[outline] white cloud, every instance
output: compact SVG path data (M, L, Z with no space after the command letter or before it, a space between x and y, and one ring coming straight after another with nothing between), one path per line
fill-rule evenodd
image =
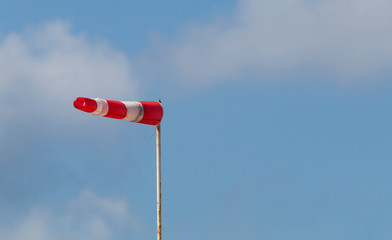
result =
M133 65L123 53L111 47L102 40L73 31L67 22L58 21L27 27L23 32L10 34L0 40L0 108L2 113L0 117L0 150L2 154L0 161L0 188L3 193L1 201L1 206L18 205L18 211L22 211L36 201L61 195L61 191L76 191L82 183L94 186L102 182L109 183L117 178L104 179L106 174L116 173L116 177L122 175L117 170L124 165L122 157L116 157L115 163L107 160L108 155L112 155L109 149L123 156L120 134L120 120L107 121L91 115L77 110L73 107L73 100L79 96L126 100L137 99L138 82L131 69ZM124 205L115 205L116 209L108 209L107 213L118 214L123 212ZM38 220L30 222L27 218L24 230L35 224L41 224ZM37 210L38 218L32 218L45 220L46 215L41 210ZM101 225L101 220L97 219L90 224L91 229ZM89 197L88 192L81 196ZM105 208L104 201L101 205ZM98 229L104 231L104 227Z
M88 124L99 128L99 124L90 124L80 117L81 113L73 108L72 102L77 96L98 97L113 99L128 99L137 95L138 83L131 70L131 64L125 55L109 46L101 40L91 39L84 35L72 33L69 23L58 21L36 26L32 26L23 32L11 34L0 40L0 106L2 113L0 120L0 143L3 156L0 160L2 176L4 184L0 186L7 194L16 191L27 199L39 189L46 189L40 192L52 191L44 186L49 181L54 181L54 175L69 171L61 168L72 164L69 154L62 154L63 159L50 153L55 152L53 144L49 150L42 147L54 141L61 141L55 147L66 151L70 148L64 144L66 138L78 139L82 145L102 133L89 130L83 135L82 131ZM58 209L40 206L32 208L30 212L16 224L7 223L6 215L0 217L0 239L15 240L45 240L94 239L101 240L112 239L128 229L138 231L139 227L137 221L129 215L129 205L125 200L99 196L89 190L83 190L77 198L70 200ZM88 157L82 156L79 164L83 167ZM99 165L99 159L94 159L94 166ZM26 200L29 205L35 200ZM27 154L29 147L34 148ZM35 166L40 169L38 175ZM20 208L26 208L22 202ZM46 163L44 158L51 158ZM56 166L52 170L50 166ZM4 164L6 162L15 164Z
M37 119L50 119L54 122L61 123L72 121L72 101L79 96L112 98L117 99L135 97L137 88L137 82L131 70L131 64L124 54L112 48L102 41L92 40L81 34L72 33L69 23L58 21L37 26L32 26L22 33L10 34L0 41L0 106L4 114L0 120L0 137L3 130L19 121L28 125Z
M152 59L157 61L153 68L160 67L156 74L166 73L169 77L177 80L180 84L198 86L203 86L217 81L234 80L243 81L247 76L252 75L261 80L274 79L290 76L299 76L305 72L321 77L335 77L337 81L353 81L374 80L375 76L368 78L374 73L386 71L390 73L392 46L392 16L389 11L392 7L392 2L384 0L311 1L301 0L284 0L280 1L270 0L240 0L237 9L229 19L219 19L212 23L200 26L189 26L182 37L170 43L161 43L156 46L156 52Z
M127 212L128 204L123 201L115 201L110 198L98 198L90 189L84 189L80 194L78 198L73 200L69 202L68 206L72 209L76 211L81 212L85 211L85 209L93 208L94 209L100 209L103 215L111 219L117 220L120 223L125 223L128 217Z
M50 220L46 215L38 210L34 210L30 215L26 217L14 231L15 232L3 232L5 231L3 228L1 235L3 239L16 240L22 240L26 239L37 240L50 240L49 227L47 225Z
M57 213L54 210L47 207L34 207L31 212L14 225L8 228L0 228L0 235L1 239L16 240L60 240L79 239L90 240L88 239L100 240L113 239L127 232L136 232L140 231L140 227L136 218L129 214L129 205L125 200L99 196L90 190L86 189L81 192L76 198L70 200L61 207L63 213ZM5 225L5 220L0 217L0 221Z

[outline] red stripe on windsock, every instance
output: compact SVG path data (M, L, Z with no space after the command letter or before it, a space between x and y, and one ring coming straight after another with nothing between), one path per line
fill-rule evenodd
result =
M107 117L121 119L125 118L127 114L127 109L123 102L111 100L106 100L108 104L108 109L109 107L108 113L104 116Z
M163 117L163 109L162 105L159 102L153 101L149 102L139 102L142 104L144 113L143 112L143 117L141 121L138 122L140 123L152 125L156 125L160 123Z
M91 113L92 112L94 112L97 108L97 104L95 100L88 98L78 97L74 102L74 107L80 110Z

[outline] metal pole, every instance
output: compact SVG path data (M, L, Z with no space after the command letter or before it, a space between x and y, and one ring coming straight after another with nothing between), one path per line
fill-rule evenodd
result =
M157 175L157 240L161 240L162 239L161 222L161 165L161 136L160 125L159 123L156 127L156 155Z

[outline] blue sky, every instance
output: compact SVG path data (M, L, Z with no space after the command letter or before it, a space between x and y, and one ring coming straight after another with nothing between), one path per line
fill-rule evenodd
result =
M383 0L313 1L298 0L180 1L164 1L0 1L0 103L3 115L0 120L0 239L14 240L117 239L154 239L156 234L155 204L155 127L93 116L73 109L72 102L77 96L96 97L119 100L153 100L162 99L165 111L162 127L163 237L169 239L381 239L392 239L391 147L392 142L391 115L392 89L391 78L392 28L391 3Z

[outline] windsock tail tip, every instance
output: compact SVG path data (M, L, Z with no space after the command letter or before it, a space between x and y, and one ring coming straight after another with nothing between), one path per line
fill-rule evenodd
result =
M94 112L97 108L97 104L95 100L89 98L79 97L73 102L74 107L82 111L89 112Z
M85 102L83 98L79 97L73 102L74 107L77 109L82 110L82 109L85 104Z

